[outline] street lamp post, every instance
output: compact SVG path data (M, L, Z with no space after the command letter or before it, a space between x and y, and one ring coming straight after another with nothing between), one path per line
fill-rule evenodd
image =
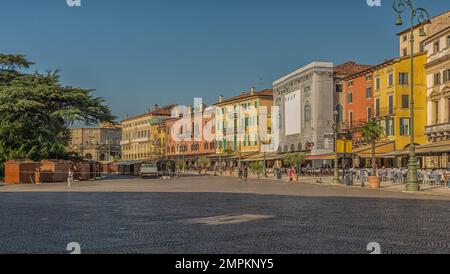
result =
M422 8L414 8L413 4L411 0L394 0L393 4L393 8L398 14L396 25L403 25L401 14L409 9L410 13L411 26L410 31L410 49L411 53L410 62L411 67L410 76L411 74L410 81L410 144L409 151L408 174L406 189L408 191L414 192L420 190L417 173L417 163L415 147L414 128L414 107L415 103L414 98L414 25L416 19L420 25L428 21L430 17L428 12ZM422 25L419 32L420 36L425 36L426 34Z
M333 178L333 184L340 184L339 174L338 163L338 153L337 149L338 135L338 126L339 120L338 122L339 113L336 109L333 113L334 115L334 122L333 126L334 134L334 145L335 157L334 161Z

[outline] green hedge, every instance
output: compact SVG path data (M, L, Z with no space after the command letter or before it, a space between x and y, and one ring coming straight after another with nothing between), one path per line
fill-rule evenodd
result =
M0 162L0 179L3 179L4 177L4 163L2 162Z

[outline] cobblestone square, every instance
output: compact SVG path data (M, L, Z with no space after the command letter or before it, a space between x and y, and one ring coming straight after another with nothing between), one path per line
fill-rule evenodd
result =
M78 183L69 189L64 184L5 186L0 188L2 207L0 214L0 253L69 253L66 249L67 243L76 242L80 244L82 253L178 254L183 253L203 254L244 253L259 254L352 253L367 254L366 247L371 242L379 242L383 253L450 253L450 200L444 197L404 194L404 193L304 184L293 184L268 180L251 180L244 184L233 178L195 176L171 180L161 180L121 179Z

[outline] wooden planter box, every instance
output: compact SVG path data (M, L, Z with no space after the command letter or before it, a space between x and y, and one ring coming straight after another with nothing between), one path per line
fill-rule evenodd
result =
M75 170L73 168L73 163L69 161L59 161L43 160L40 164L40 181L43 183L64 182L67 181L68 177L68 173L69 169Z
M94 167L92 163L86 162L80 162L82 163L77 163L75 166L75 173L74 171L75 179L77 179L82 181L86 181L94 178Z
M31 161L7 161L5 164L5 184L31 184L35 182L35 172L39 165L38 163Z

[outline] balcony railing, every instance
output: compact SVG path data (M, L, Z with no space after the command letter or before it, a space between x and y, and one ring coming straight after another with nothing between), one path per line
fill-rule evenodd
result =
M384 108L380 108L380 113L379 117L384 117L395 116L396 110L395 108L383 107Z
M133 143L139 143L146 142L150 141L150 138L148 137L144 137L142 138L137 138L132 140Z
M447 124L441 124L429 126L426 127L426 135L430 136L435 135L446 134L450 134L450 123L445 123Z
M122 140L124 141L120 141L120 145L126 145L130 144L130 140Z

